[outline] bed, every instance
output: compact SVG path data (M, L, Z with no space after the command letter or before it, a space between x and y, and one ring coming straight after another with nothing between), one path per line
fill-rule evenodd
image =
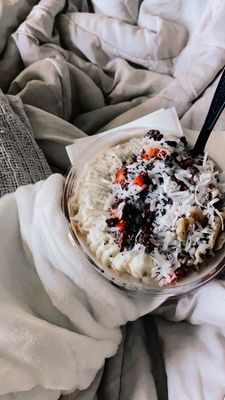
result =
M0 202L0 282L0 399L33 400L77 399L82 400L165 400L222 400L225 395L225 367L224 336L225 284L222 276L197 291L174 302L131 300L88 273L86 265L80 272L81 261L67 240L66 227L60 204L64 178L70 164L65 147L76 139L113 128L161 108L175 107L183 127L192 130L200 130L225 62L225 5L223 1L181 0L157 0L153 1L115 0L108 2L101 0L1 0L0 5L0 191L2 198ZM215 126L217 130L225 131L225 112Z

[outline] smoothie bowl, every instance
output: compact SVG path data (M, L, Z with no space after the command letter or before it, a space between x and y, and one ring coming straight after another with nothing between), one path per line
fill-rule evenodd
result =
M63 199L63 209L68 220L69 234L74 245L78 247L91 266L114 285L136 293L153 293L157 295L170 295L175 296L184 294L210 280L223 268L225 261L225 252L224 248L225 192L224 165L218 164L216 158L207 153L193 159L186 139L171 132L154 129L135 128L108 134L98 139L81 154L76 164L71 168L65 183Z

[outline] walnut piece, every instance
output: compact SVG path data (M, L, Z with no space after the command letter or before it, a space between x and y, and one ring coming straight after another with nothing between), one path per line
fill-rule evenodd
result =
M203 212L200 207L196 206L191 206L193 207L190 207L186 214L187 217L191 217L192 218L196 221L202 223L200 224L204 223L204 222L206 218L204 214L203 216Z
M210 234L209 242L209 246L212 250L214 248L218 235L221 229L222 224L221 220L219 216L216 216L215 218L215 222L213 228L211 236Z
M219 195L219 191L218 187L214 186L213 187L212 185L211 190L212 199L217 197L218 193Z

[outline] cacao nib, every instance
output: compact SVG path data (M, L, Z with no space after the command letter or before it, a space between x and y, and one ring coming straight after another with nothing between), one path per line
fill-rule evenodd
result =
M183 266L179 267L179 268L175 270L175 274L177 278L177 280L184 278L187 274L188 272L187 268L186 268Z
M169 197L166 199L168 200L168 204L172 205L173 204L173 200Z
M122 216L125 221L132 221L135 210L132 204L131 204L127 202L126 203L124 207L122 212Z
M176 159L178 155L178 154L175 150L173 153L172 152L170 156L174 159Z
M173 178L176 183L178 184L181 191L186 191L187 189L187 187L184 182L180 180L175 177Z
M145 250L148 254L149 253L153 250L155 246L150 236L150 228L148 224L146 224L142 226L141 232L139 236L138 241L139 243L145 246Z
M128 161L129 164L137 162L137 155L133 154L132 155Z
M173 167L174 163L174 157L173 159L172 155L168 155L166 159L166 165L171 168Z
M180 139L180 141L184 144L185 148L187 145L187 141L185 137L186 136L182 136Z
M149 170L153 170L152 169L154 165L153 163L149 163L147 166L148 171Z
M148 131L146 136L147 136L155 140L156 141L160 141L163 137L163 135L161 134L159 130L150 130Z
M136 216L134 220L135 224L139 226L142 226L144 222L144 217L140 214L136 215Z
M106 223L108 227L115 227L117 223L118 224L119 223L119 219L117 218L108 218L110 219L106 219Z
M221 210L224 205L224 201L225 200L221 199L217 201L214 205L214 206L218 211L222 211Z
M193 175L194 175L199 172L199 169L196 167L192 165L189 169L190 173Z
M175 141L164 141L170 146L176 148L177 146L177 142Z
M145 189L140 192L140 197L142 201L143 199L143 202L148 194L148 187L145 188Z
M178 163L182 168L187 169L187 168L192 166L194 162L193 158L191 157L186 157L188 158L183 158L178 160Z
M151 181L151 179L146 172L145 174L144 172L143 176L144 182L146 185L150 185Z
M121 252L122 251L123 251L125 247L125 236L124 231L118 231L117 236L117 242Z

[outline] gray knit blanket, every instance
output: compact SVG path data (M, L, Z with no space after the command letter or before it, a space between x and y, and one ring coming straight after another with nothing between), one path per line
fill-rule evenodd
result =
M34 138L32 129L29 120L26 115L21 100L18 96L4 95L0 90L0 196L16 190L19 186L34 183L40 180L45 179L51 174L50 168L45 158L43 153L37 144Z

